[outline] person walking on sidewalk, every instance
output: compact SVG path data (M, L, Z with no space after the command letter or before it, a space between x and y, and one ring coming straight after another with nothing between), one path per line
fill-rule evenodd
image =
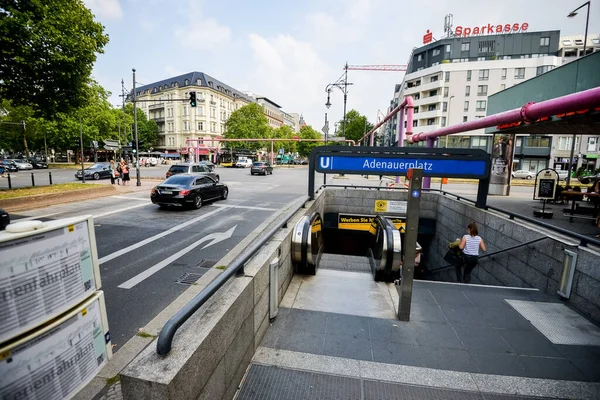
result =
M467 235L464 235L461 240L459 246L463 253L463 264L456 267L457 281L460 283L470 283L471 279L471 272L477 265L480 249L484 252L487 250L483 240L478 233L478 228L476 222L471 222L467 227ZM462 269L464 267L464 274L463 276Z
M121 167L122 173L122 178L123 184L125 187L130 180L129 172L129 168L127 164L123 159L122 161Z

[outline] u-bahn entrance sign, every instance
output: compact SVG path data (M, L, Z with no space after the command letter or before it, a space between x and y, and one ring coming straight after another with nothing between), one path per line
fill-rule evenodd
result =
M357 147L321 146L313 149L310 156L309 165L309 197L314 199L314 172L327 173L370 175L382 175L405 176L410 168L423 169L423 177L443 177L479 179L479 184L476 207L485 207L489 186L490 154L480 149L444 149L409 147Z

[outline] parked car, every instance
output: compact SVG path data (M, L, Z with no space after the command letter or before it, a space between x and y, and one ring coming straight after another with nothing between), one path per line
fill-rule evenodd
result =
M557 170L557 171L559 178L560 181L566 181L566 180L568 176L568 171L564 170Z
M210 172L214 172L216 165L213 163L209 161L201 161L197 164L208 166L206 167L210 168Z
M266 175L274 173L273 172L273 168L270 163L261 161L259 162L255 162L252 164L251 171L251 175L259 174L260 175Z
M11 160L12 161L15 163L19 170L31 170L33 169L33 165L28 162L24 160L16 159Z
M4 230L9 223L10 225L10 217L8 213L3 209L0 208L0 230Z
M3 159L1 163L4 168L5 168L6 172L18 172L19 170L16 163L15 162L11 160L5 159L4 161Z
M44 161L40 159L31 159L30 162L32 165L34 169L46 169L48 168L48 164Z
M243 168L252 167L253 163L251 159L250 158L240 157L236 163L235 166L237 168Z
M512 177L515 178L527 179L531 179L536 175L533 172L525 170L518 170L512 172Z
M111 164L107 163L96 163L89 167L84 169L85 173L85 179L92 179L96 180L103 179L111 177L111 173L109 168ZM82 172L80 168L75 174L75 177L80 180L82 180Z
M175 164L170 167L166 174L166 178L179 174L186 173L206 174L218 182L220 181L219 175L211 171L210 167L206 165L198 163L191 163L185 164L179 163L181 164Z
M204 175L181 173L170 177L160 184L151 190L151 202L163 208L170 206L187 207L198 209L207 201L219 199L227 199L228 195L228 187L223 183L218 182L208 175Z

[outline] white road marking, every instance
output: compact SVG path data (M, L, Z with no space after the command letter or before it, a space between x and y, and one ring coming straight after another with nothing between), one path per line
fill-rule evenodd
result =
M114 195L116 196L111 196L111 198L116 198L121 199L132 200L141 201L150 202L152 201L148 198L132 197L131 197L119 195Z
M149 205L145 203L143 204L136 204L136 205L123 208L99 214L93 214L94 219L95 218L99 218L118 213L136 208L142 207L147 205Z
M214 206L219 207L237 208L244 209L256 210L269 211L276 211L279 209L271 208L260 207L248 206L237 205L219 204L214 204Z
M102 264L118 257L129 252L137 249L147 244L157 240L179 230L196 223L202 220L210 217L215 214L220 212L227 208L227 206L223 206L216 209L205 214L201 215L186 222L169 229L125 248L110 254L106 256L99 259L99 264ZM137 207L145 205L146 204L141 204Z
M221 241L225 240L231 237L237 225L225 232L218 232L210 234L196 241L190 245L137 275L118 286L118 288L125 289L130 289L170 264L174 261L188 253L205 242L210 241L208 245L204 246L203 249Z

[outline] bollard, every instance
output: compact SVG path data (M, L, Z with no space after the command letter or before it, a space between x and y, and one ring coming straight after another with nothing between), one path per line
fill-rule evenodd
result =
M12 189L11 176L9 172L8 174L8 185L9 189Z
M35 187L35 183L34 174L32 171L31 176L32 186Z
M53 184L52 180L52 176L51 172L48 172L49 176L49 184L51 185Z

